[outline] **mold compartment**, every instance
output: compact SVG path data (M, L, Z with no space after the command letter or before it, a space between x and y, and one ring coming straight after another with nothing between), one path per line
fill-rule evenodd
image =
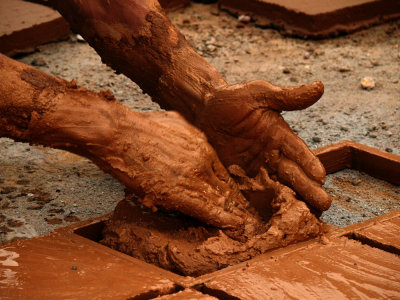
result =
M322 214L321 219L326 222L336 226L343 227L358 223L395 210L400 208L400 157L396 155L392 154L350 141L346 141L315 150L314 152L320 159L324 165L328 174L324 188L333 196L333 202L331 208Z

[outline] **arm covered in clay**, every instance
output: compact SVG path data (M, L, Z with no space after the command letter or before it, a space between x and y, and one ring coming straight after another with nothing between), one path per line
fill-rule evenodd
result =
M110 92L95 93L79 87L73 82L69 82L52 76L6 57L0 54L0 136L66 150L86 157L99 166L102 170L111 174L140 197L143 205L153 210L160 208L169 211L178 211L199 219L211 225L231 231L232 235L243 231L246 225L246 232L251 234L259 224L258 219L246 210L246 201L208 143L204 135L175 112L162 112L142 114L131 111L115 100Z
M84 2L76 0L52 0L56 7L69 22L74 30L80 33L99 54L105 63L135 81L147 93L164 108L176 110L205 133L225 167L238 164L251 177L256 176L262 167L267 169L271 176L292 187L305 201L318 210L327 210L332 200L322 187L325 179L325 170L319 160L313 155L304 142L293 133L279 113L283 110L297 110L306 108L316 102L324 92L322 82L296 87L279 87L262 80L233 85L227 84L217 70L195 52L182 35L171 23L156 0L89 0Z

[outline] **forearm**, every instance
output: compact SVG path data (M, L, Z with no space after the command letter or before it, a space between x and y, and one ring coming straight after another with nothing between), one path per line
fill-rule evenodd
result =
M75 31L80 33L97 52L105 63L117 71L126 75L134 81L147 93L164 108L178 111L193 123L194 118L203 107L208 94L218 87L227 84L217 70L195 52L180 32L173 26L156 0L117 0L113 1L97 0L91 0L83 2L76 0L53 0L54 4L64 17L68 20Z
M120 139L121 132L128 130L137 133L138 137L129 142L140 142L140 135L146 133L138 128L145 126L146 120L137 113L129 110L115 100L111 94L105 92L97 93L78 87L73 83L46 74L33 68L0 55L0 136L7 137L21 141L67 150L89 158L105 171L111 173L128 186L132 186L132 182L124 180L124 176L113 164L112 158L123 152L123 145L115 142Z

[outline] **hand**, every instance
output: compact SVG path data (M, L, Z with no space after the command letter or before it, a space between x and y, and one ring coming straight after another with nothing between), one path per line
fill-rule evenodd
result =
M226 86L217 89L208 96L205 107L197 121L198 127L202 129L206 134L222 162L225 166L238 165L245 170L248 176L253 177L257 175L261 167L266 168L272 178L276 178L281 182L291 187L310 205L320 211L327 210L331 203L331 198L322 187L325 179L325 171L323 166L300 138L295 135L280 114L281 110L297 110L304 109L316 102L323 94L323 84L319 82L297 87L279 87L260 80L239 84Z
M214 150L208 143L204 134L188 123L185 119L175 112L154 112L141 115L134 120L141 125L131 125L127 123L123 126L119 126L118 135L125 138L120 141L116 140L113 144L130 145L121 147L126 151L120 151L116 148L113 149L112 155L118 154L123 163L112 166L118 170L114 174L140 197L143 205L155 211L160 207L168 211L178 211L196 218L208 224L224 229L227 234L235 238L244 232L248 236L252 235L263 226L256 214L251 214L247 209L247 202L240 192L237 186L219 160ZM103 158L107 160L107 156Z

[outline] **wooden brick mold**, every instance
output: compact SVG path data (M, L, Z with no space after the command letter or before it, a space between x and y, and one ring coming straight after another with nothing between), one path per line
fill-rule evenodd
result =
M0 299L151 299L159 296L163 299L281 299L291 298L304 299L381 298L400 299L400 210L392 212L345 228L333 228L330 232L319 238L271 251L246 262L195 278L180 276L141 261L106 247L96 242L100 240L103 223L109 215L88 220L59 229L48 235L27 240L19 240L4 246L0 247ZM396 185L400 185L400 156L395 155L349 141L339 143L315 150L329 174L346 168L353 168L388 181Z

